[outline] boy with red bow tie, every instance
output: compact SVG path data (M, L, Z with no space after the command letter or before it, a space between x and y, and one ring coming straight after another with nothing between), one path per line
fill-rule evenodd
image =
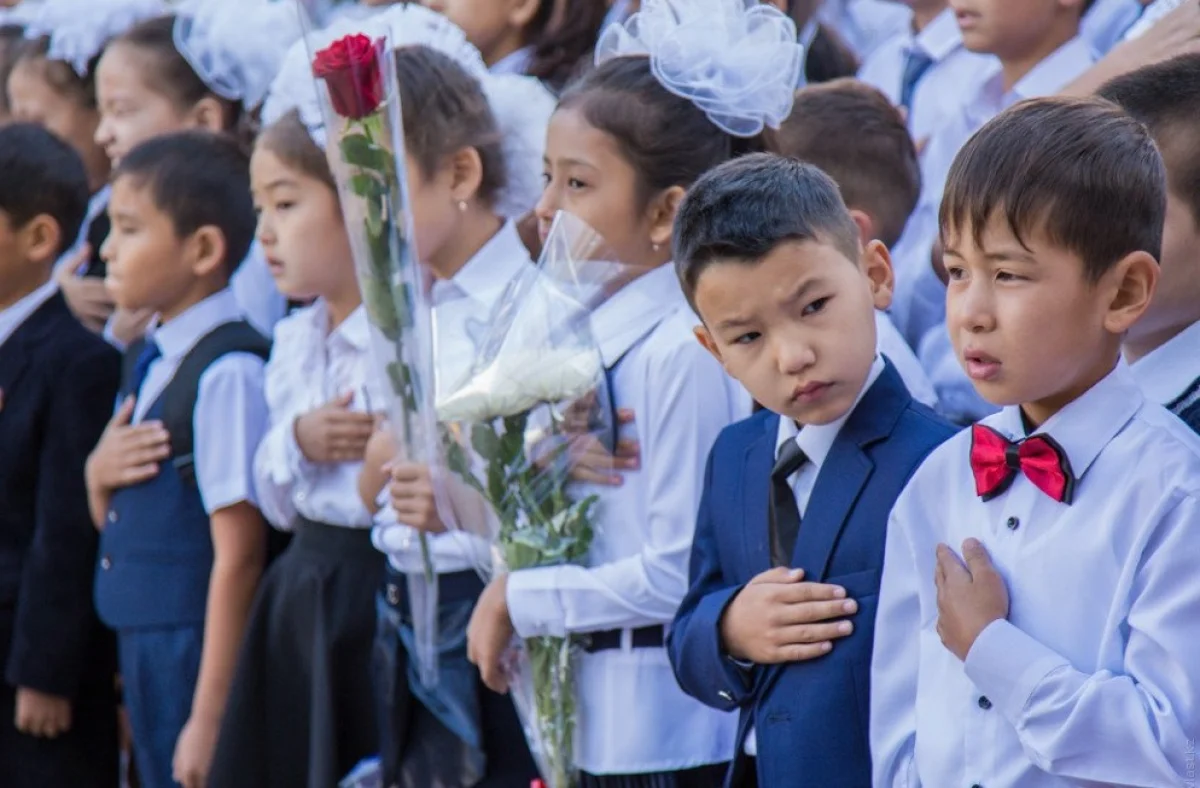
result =
M871 739L875 786L1026 788L1075 785L1185 785L1194 768L1195 737L1200 730L1200 663L1193 652L1200 639L1200 577L1194 569L1194 535L1200 525L1200 441L1162 407L1146 400L1119 358L1122 337L1147 308L1156 287L1165 205L1164 164L1145 129L1110 105L1089 100L1045 99L1022 103L991 121L962 149L951 170L940 219L948 273L947 326L958 358L980 395L1004 410L940 446L916 473L891 513L871 674Z

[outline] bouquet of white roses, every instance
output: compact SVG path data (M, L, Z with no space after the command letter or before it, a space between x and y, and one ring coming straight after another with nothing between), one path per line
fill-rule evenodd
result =
M576 458L587 444L600 440L609 446L616 426L601 355L590 329L591 308L614 288L624 269L605 253L601 238L576 217L560 213L547 239L539 267L518 278L503 297L468 378L437 402L439 415L448 428L448 464L486 499L493 511L496 572L585 562L595 533L598 497L586 494L573 480ZM534 637L519 643L511 664L510 687L532 751L549 788L570 788L578 778L573 755L578 721L574 676L575 644L570 637Z

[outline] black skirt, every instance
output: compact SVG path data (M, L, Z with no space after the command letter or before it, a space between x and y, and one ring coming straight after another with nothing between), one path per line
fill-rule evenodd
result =
M584 772L581 777L581 788L719 788L723 785L729 764L717 764L680 771L651 774L625 775L591 775Z
M378 752L371 672L371 654L375 625L374 599L381 582L385 558L371 546L369 531L300 521L291 545L269 568L260 587L248 625L210 773L209 786L219 788L332 788L362 759Z

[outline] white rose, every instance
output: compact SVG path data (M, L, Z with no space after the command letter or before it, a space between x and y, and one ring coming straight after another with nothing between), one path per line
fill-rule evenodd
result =
M486 369L437 404L438 418L443 421L485 422L530 410L541 403L565 401L581 397L592 389L603 373L598 355L594 350L574 348L539 349L523 348L506 349Z

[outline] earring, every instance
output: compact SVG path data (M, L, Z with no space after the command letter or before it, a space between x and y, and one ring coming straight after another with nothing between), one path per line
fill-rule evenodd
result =
M660 250L660 244L656 243L652 243L652 250L657 254Z
M464 213L467 211L468 205L465 200L460 200L457 205L459 211Z

